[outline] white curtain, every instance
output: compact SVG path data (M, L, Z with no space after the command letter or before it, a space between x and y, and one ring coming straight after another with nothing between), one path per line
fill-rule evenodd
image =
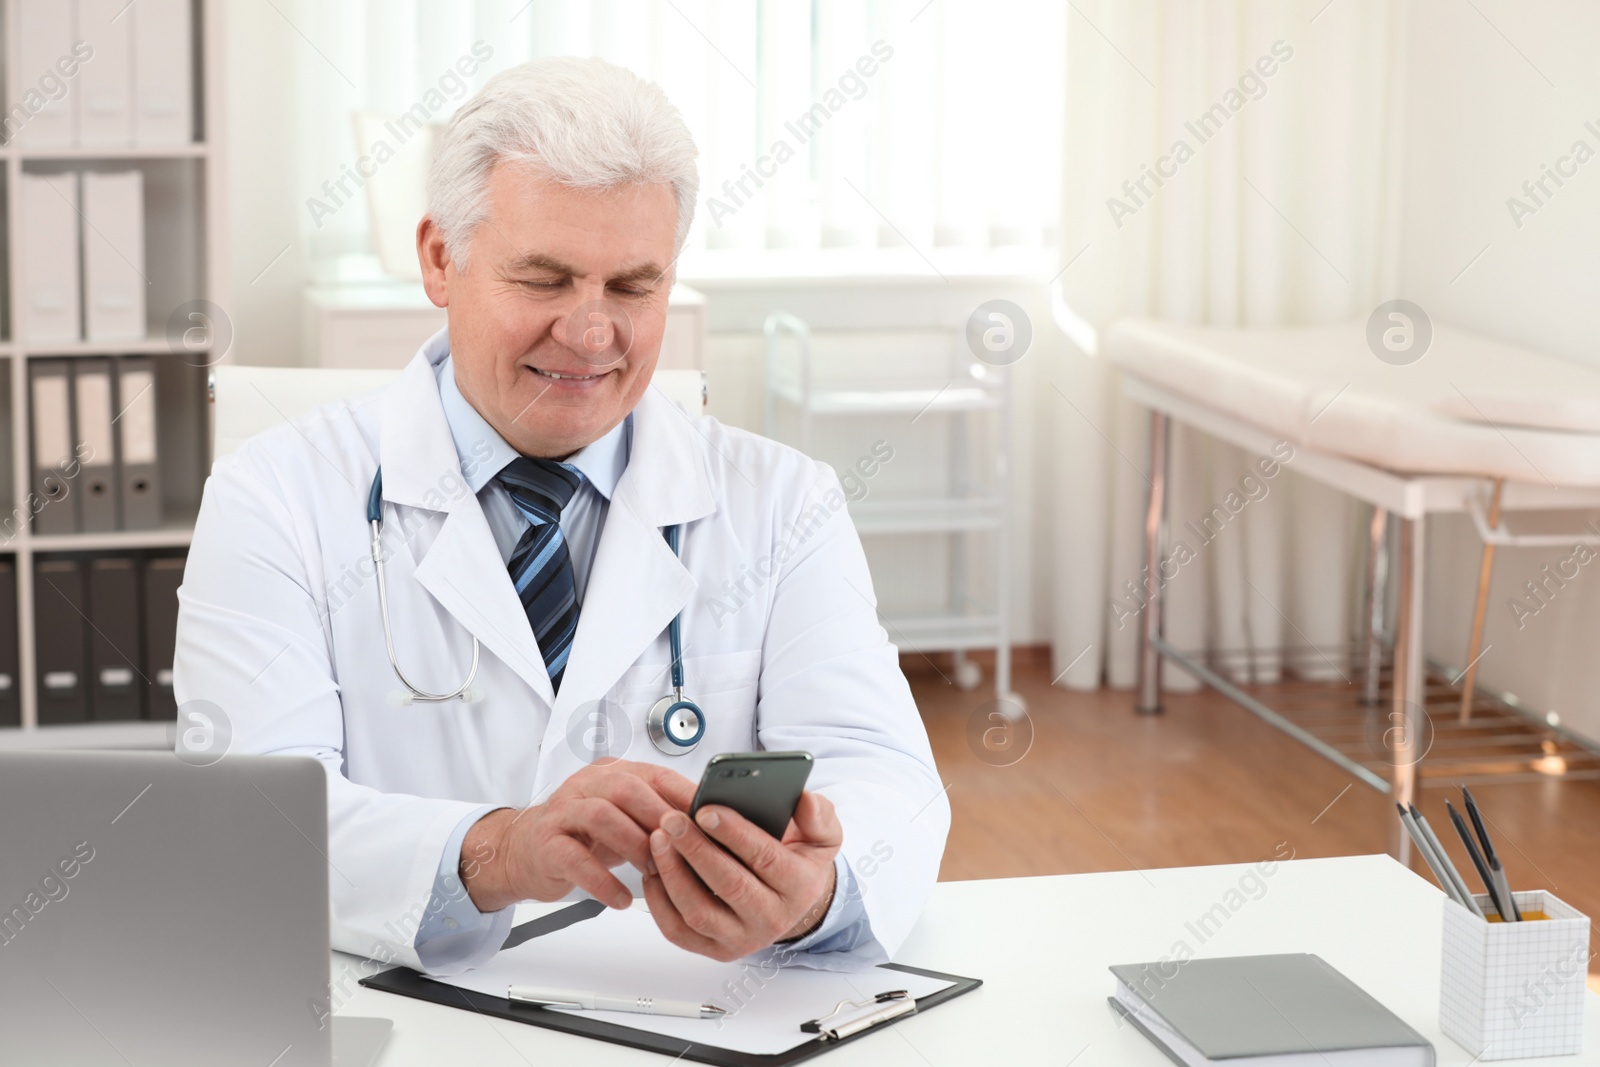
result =
M1253 0L1075 0L1067 25L1069 69L1061 240L1064 302L1095 331L1126 314L1224 326L1285 326L1363 318L1377 302L1394 296L1396 211L1404 130L1399 128L1404 0L1366 2ZM1235 674L1265 682L1279 676L1278 649L1309 646L1328 654L1309 658L1329 678L1349 670L1338 658L1354 625L1364 514L1358 505L1293 473L1293 463L1167 586L1167 637L1185 650L1248 652ZM1057 500L1054 655L1065 686L1132 685L1137 623L1113 603L1131 604L1123 583L1139 584L1147 466L1146 413L1122 399L1120 377L1100 357L1084 352L1055 369L1053 384L1067 399L1056 422ZM1174 533L1224 499L1254 458L1180 427L1172 443L1169 516ZM1193 686L1181 672L1168 670L1169 687Z
M298 50L299 121L309 140L302 162L302 185L313 193L357 163L351 116L360 110L399 114L424 101L446 79L447 89L429 121L443 122L466 97L497 71L539 55L598 55L658 82L683 113L700 147L701 195L689 249L948 247L1046 246L1054 241L1059 195L1065 7L1028 0L369 0L278 0L282 15L308 47ZM366 197L358 191L347 210L308 212L306 230L313 262L370 250ZM450 71L476 48L491 52L456 91Z

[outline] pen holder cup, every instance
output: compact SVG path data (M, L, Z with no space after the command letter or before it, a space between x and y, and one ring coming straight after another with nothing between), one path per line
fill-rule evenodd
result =
M1521 922L1485 921L1453 901L1444 901L1440 1026L1445 1034L1483 1061L1574 1054L1581 1051L1586 970L1589 957L1589 918L1545 891L1513 892L1518 909L1527 918ZM1486 916L1496 913L1488 896L1475 897Z

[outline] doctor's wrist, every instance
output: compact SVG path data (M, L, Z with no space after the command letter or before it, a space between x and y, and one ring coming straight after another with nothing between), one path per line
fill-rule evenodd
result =
M822 896L783 937L777 940L774 944L781 945L791 944L804 939L816 930L826 918L831 907L837 890L837 867L832 867L829 888Z
M500 911L523 898L513 890L508 874L507 849L511 825L517 814L514 808L500 808L486 814L469 828L461 846L459 874L475 907L485 914Z

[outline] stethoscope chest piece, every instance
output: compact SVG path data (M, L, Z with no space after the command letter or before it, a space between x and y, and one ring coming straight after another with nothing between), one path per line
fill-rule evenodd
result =
M657 749L669 755L683 755L693 750L704 736L706 723L705 715L696 704L682 698L682 689L677 689L674 694L663 697L654 704L647 718L647 734Z
M656 748L667 755L678 756L687 754L699 744L706 731L706 716L698 705L684 697L684 675L682 657L681 612L671 620L668 629L668 642L671 659L670 670L672 693L663 697L653 705L647 717L646 732ZM680 527L675 525L664 529L664 537L674 554L678 554Z

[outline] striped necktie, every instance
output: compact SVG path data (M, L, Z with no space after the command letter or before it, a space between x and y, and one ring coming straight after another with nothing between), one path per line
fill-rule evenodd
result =
M576 629L580 609L569 551L560 524L560 514L584 480L582 474L572 466L549 460L518 457L496 476L530 526L520 537L507 566L543 656L554 691L558 692Z

